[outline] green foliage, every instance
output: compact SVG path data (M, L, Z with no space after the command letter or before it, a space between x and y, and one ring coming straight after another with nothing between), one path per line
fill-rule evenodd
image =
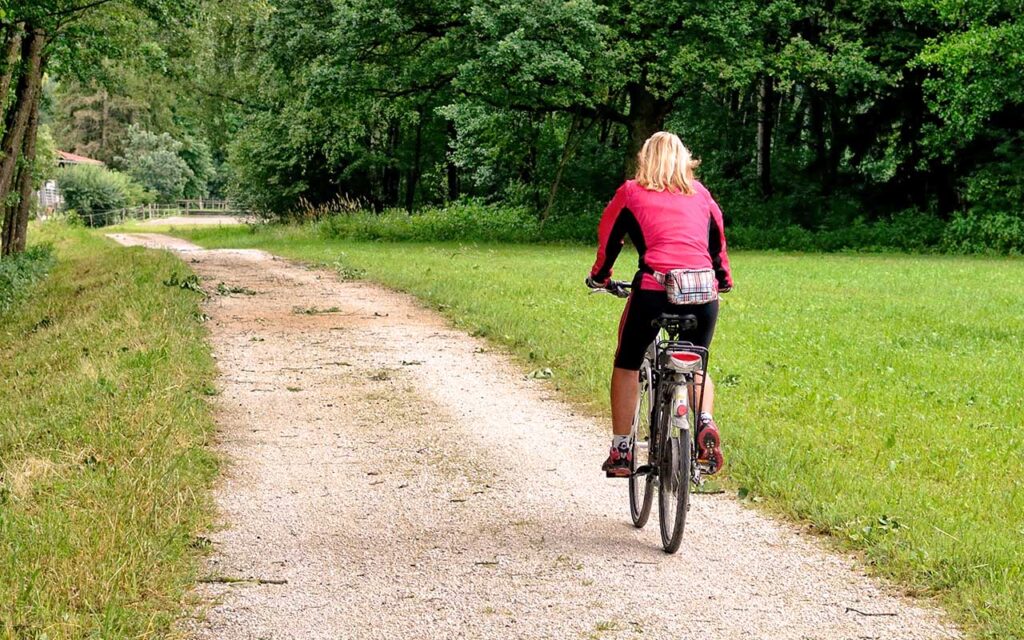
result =
M146 188L154 192L159 202L170 203L183 197L187 187L200 190L205 189L205 183L200 189L196 175L181 154L183 145L166 133L158 134L147 131L136 125L132 125L128 130L124 153L118 160L129 175ZM189 154L195 161L208 163L208 152L205 157L194 153L203 149L194 147Z
M612 195L640 141L660 127L678 132L703 161L700 177L722 203L728 223L751 230L764 229L758 247L791 225L827 239L825 246L892 246L864 229L886 229L907 210L930 212L938 221L903 245L931 244L936 226L958 215L1017 214L1024 201L1024 144L1021 140L1024 86L1019 75L1022 23L1015 5L874 1L857 4L770 2L669 3L452 0L310 3L299 0L235 0L205 4L195 20L164 31L142 20L137 57L107 61L101 78L78 87L79 107L61 97L61 129L88 129L88 139L121 148L129 121L184 142L180 154L194 175L180 190L192 196L211 183L254 211L284 217L305 201L315 206L346 195L375 210L435 208L465 197L529 208L544 223L541 238L590 238L585 221ZM161 198L177 193L180 181L171 179ZM771 145L762 167L756 162L761 144Z
M490 242L536 241L540 230L537 219L527 209L487 205L472 201L465 201L442 208L431 208L412 215L400 210L391 210L376 214L366 212L344 213L331 216L317 224L318 233L325 238L346 238L363 240L412 241L427 241L464 240Z
M148 196L143 187L124 174L98 166L81 164L63 168L58 175L58 184L67 209L74 210L87 226L97 227L106 225L118 209L139 204L147 200Z
M228 158L234 171L229 189L234 200L249 210L260 213L275 212L279 214L298 206L304 195L311 194L311 184L306 175L306 167L301 152L288 140L289 128L285 119L269 113L250 115L250 126L240 132L230 145ZM317 197L316 203L327 201L329 198ZM328 176L321 176L326 184L330 184Z
M938 143L953 144L958 140L979 138L993 123L991 118L1004 110L1024 105L1024 80L1018 72L1024 62L1024 18L1017 7L1007 4L1004 8L995 3L985 9L959 3L938 6L938 12L950 27L922 50L917 64L935 69L940 75L926 79L923 84L934 110L942 119L944 127L933 132Z
M837 229L824 229L812 231L796 225L776 227L734 226L727 229L727 238L730 248L757 250L776 250L811 252L834 252L847 250L870 251L901 251L918 252L937 251L942 244L946 225L934 216L908 210L891 218L869 223L859 217L850 225Z
M56 168L57 147L50 128L44 124L39 127L37 135L37 148L33 166L34 179L34 187L38 188L44 180L53 178L56 172Z
M865 230L914 210L932 213L942 223L958 216L1018 215L1024 205L1024 82L1020 73L1024 20L1015 4L873 0L859 3L730 0L714 3L449 0L312 3L296 0L203 2L201 11L148 1L104 5L78 27L89 43L105 43L102 61L62 51L76 65L63 68L54 111L60 140L102 153L123 155L129 121L178 140L193 179L156 179L176 163L151 163L136 176L159 187L162 199L197 194L212 185L257 212L284 217L304 202L317 205L345 195L375 210L433 208L468 197L529 208L544 223L541 237L590 237L583 220L599 211L624 175L637 145L660 127L678 132L702 160L701 178L721 202L729 224L764 230L758 247L789 226L833 236L828 246L878 244ZM756 161L762 144L771 146L762 164ZM171 14L193 19L162 23ZM92 74L70 73L88 66Z
M958 215L948 225L943 236L943 245L947 250L958 253L1003 254L1024 255L1024 217L1006 213L993 213L991 214Z
M75 209L66 209L64 212L64 217L63 221L65 225L72 228L85 227L85 221L78 213Z
M977 248L990 242L1000 246L1020 248L1020 240L1013 241L1013 219L1024 211L1024 144L1019 133L1024 126L1024 78L1020 72L1024 62L1024 18L1019 7L1010 3L940 3L936 9L944 25L942 32L923 49L916 63L930 72L922 85L928 105L940 122L925 129L927 145L931 154L955 165L963 179L963 198L970 214L980 215L978 220L969 222L970 215L958 215L952 246L963 247L973 243Z
M466 201L443 207L432 207L410 215L402 210L389 210L379 214L360 210L327 215L315 225L321 237L366 240L434 242L455 240L487 242L569 242L592 243L596 236L597 214L572 214L559 212L541 224L529 208L485 204L475 201ZM979 252L968 246L950 246L948 226L934 216L910 210L888 219L871 222L859 217L850 225L837 229L821 229L812 231L796 225L766 227L754 226L732 226L727 229L727 240L731 248L760 250L773 249L808 252L869 251L894 251L927 252L946 247L962 252ZM986 253L1005 253L1012 249L1000 247L979 251Z
M54 262L53 250L50 245L43 244L33 246L24 252L10 256L0 258L0 316L7 312L17 301L22 299L29 294L33 285L45 276L52 267Z
M210 196L211 184L217 180L217 168L214 163L209 144L204 140L191 135L183 140L178 154L188 167L190 174L183 190L183 195L187 198L200 198Z

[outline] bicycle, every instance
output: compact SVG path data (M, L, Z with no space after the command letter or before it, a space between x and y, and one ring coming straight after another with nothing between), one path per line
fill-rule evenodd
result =
M660 532L663 548L668 553L675 553L680 546L690 501L691 486L701 486L704 473L712 471L706 463L697 461L697 424L703 403L703 385L698 398L696 392L697 378L706 379L709 350L678 338L683 332L696 326L696 316L665 313L652 322L662 330L649 347L640 371L640 395L631 431L632 451L632 472L629 478L629 499L631 520L636 528L643 528L649 519L655 483L658 487ZM591 288L591 293L608 293L625 299L631 286L628 282L610 281L605 287Z

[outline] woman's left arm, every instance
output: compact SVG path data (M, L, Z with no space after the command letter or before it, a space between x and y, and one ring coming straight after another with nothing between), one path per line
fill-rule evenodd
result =
M724 230L723 216L720 208L709 192L702 186L702 190L708 201L710 209L710 219L708 244L709 252L718 283L719 291L728 292L733 286L731 270L727 253L727 245Z

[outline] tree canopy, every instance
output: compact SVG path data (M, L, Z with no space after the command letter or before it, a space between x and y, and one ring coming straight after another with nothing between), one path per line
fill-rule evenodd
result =
M12 75L4 92L12 106L30 59L26 33L45 33L43 56L57 84L43 114L52 120L57 143L124 167L132 126L173 139L180 149L152 166L170 172L180 158L195 177L181 188L182 195L222 190L252 209L283 215L298 208L352 197L375 211L398 206L411 211L468 197L528 207L540 219L593 216L625 175L642 140L660 128L677 132L703 162L701 176L723 204L728 222L757 227L799 225L809 229L836 229L852 223L922 215L938 221L1021 218L1024 183L1022 48L1024 29L1020 2L926 2L922 0L656 2L604 0L341 0L324 4L293 0L194 0L184 3L150 0L110 0L100 3L47 0L11 4L3 17ZM20 111L7 106L8 130L19 123Z

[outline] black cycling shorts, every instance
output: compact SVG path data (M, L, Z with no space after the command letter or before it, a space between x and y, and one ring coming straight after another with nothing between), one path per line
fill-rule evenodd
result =
M684 332L678 338L709 349L712 340L719 310L718 300L703 304L683 305L669 305L665 291L642 290L638 288L639 282L638 278L627 301L619 326L619 340L614 362L616 368L631 370L640 370L647 348L658 334L659 329L653 326L651 322L665 312L684 315L691 314L697 318L697 326Z

